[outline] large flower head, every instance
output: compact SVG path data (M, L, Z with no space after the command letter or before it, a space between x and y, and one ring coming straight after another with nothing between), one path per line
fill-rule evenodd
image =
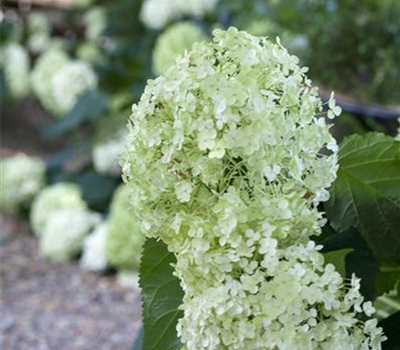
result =
M2 159L0 163L1 177L0 185L1 189L1 198L0 207L4 210L10 213L16 213L21 209L29 205L35 196L41 189L44 185L45 181L45 177L46 167L44 163L41 159L34 157L29 157L21 154L13 157Z
M192 23L188 22L180 22L170 27L158 37L153 54L153 71L158 75L163 73L171 66L172 66L176 58L187 50L189 50L195 42L199 42L205 40L206 36L199 27Z
M53 212L63 209L84 209L87 207L85 202L83 201L80 188L76 184L68 183L58 183L42 190L35 199L32 205L30 215L30 220L33 232L37 235L40 236L43 232L46 222Z
M185 294L182 307L184 314L178 325L178 332L185 350L288 350L316 349L333 350L379 349L383 336L373 320L364 324L358 321L356 313L372 314L371 304L362 304L363 299L359 292L359 281L355 278L347 285L332 265L325 265L323 256L310 237L319 234L325 220L316 205L330 197L327 189L336 177L337 147L324 117L332 118L341 113L332 95L326 114L317 92L305 74L308 69L299 67L297 57L291 55L280 44L231 28L227 31L215 30L213 42L195 44L190 52L179 58L161 77L149 82L139 103L133 106L126 154L123 158L123 175L131 190L131 203L149 237L161 238L178 259L175 268Z

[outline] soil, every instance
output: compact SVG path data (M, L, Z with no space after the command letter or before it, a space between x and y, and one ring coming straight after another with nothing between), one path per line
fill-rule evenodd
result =
M77 262L62 264L51 263L39 255L37 239L30 233L28 223L20 218L13 217L0 213L0 247L1 251L0 276L1 300L0 339L0 348L6 350L130 350L140 327L140 295L138 290L123 287L117 283L115 276L84 272ZM2 157L9 156L19 152L47 158L61 150L64 145L63 140L45 140L39 136L39 127L52 120L32 99L17 103L12 109L1 105L1 145L0 152Z

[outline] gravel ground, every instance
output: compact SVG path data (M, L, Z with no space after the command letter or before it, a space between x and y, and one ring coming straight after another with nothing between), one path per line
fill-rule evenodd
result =
M130 350L140 325L140 301L138 291L124 288L117 284L114 276L102 276L82 271L76 263L56 265L49 262L38 255L37 240L27 233L27 225L1 214L1 289L2 293L1 316L1 330L2 344L0 348L6 350Z

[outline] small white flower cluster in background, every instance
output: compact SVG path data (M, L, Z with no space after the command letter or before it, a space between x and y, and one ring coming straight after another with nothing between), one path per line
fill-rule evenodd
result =
M184 16L199 18L204 17L209 12L213 10L219 0L145 0L143 3L140 15L141 20L148 28L155 29L160 29L167 25L166 24L172 20L180 18Z
M28 53L24 47L16 43L12 43L6 45L1 51L1 66L3 66L6 83L11 97L16 99L26 97L30 91L30 61Z
M92 152L93 163L96 171L102 174L117 175L121 174L121 168L119 162L120 157L123 153L125 148L125 140L126 134L125 130L124 130L117 133L110 139L104 142L99 143L94 146Z
M48 110L57 116L61 116L70 110L84 93L97 87L97 76L89 64L83 61L77 60L71 60L64 51L56 47L52 47L42 55L38 60L31 74L32 88L42 105Z
M50 260L56 262L64 262L75 258L81 250L82 244L86 236L92 231L94 227L100 223L101 219L99 214L91 212L85 209L73 209L68 208L55 211L50 215L46 221L43 232L40 238L40 248L41 254Z
M173 25L158 37L153 53L153 70L155 74L160 75L173 64L178 56L182 54L187 50L191 49L192 45L196 42L207 40L207 38L200 28L193 23L189 22L180 22Z
M36 197L32 205L30 215L30 221L33 232L38 236L42 235L47 220L55 211L66 209L80 209L84 210L87 208L86 204L83 200L80 188L76 185L71 183L65 183L61 182L54 185L44 188Z
M90 41L98 41L107 25L107 18L105 9L101 6L96 6L87 11L84 17L85 30L85 34L86 38Z
M290 55L282 45L231 28L227 31L215 30L213 42L196 43L190 52L178 58L173 66L157 79L149 81L139 103L133 106L126 153L123 157L123 176L131 190L130 203L148 236L162 239L177 258L175 269L185 293L182 306L183 316L178 323L178 334L185 350L263 350L268 349L313 350L379 350L384 337L375 319L361 321L357 314L363 313L370 317L374 310L370 303L363 303L359 280L354 276L351 281L344 280L331 264L325 265L320 249L311 238L319 234L326 220L316 207L329 198L328 189L337 176L337 145L329 130L318 92L306 75L307 69L299 67L297 57ZM340 113L332 97L329 103L329 118Z
M108 267L108 262L106 256L107 224L103 222L98 225L92 233L87 237L83 243L83 254L80 261L80 264L82 268L89 271L100 272L104 271Z
M49 21L47 16L41 13L34 12L29 14L27 19L28 39L27 43L29 48L32 52L36 54L41 53L47 49L50 43L51 39L51 29Z
M44 163L41 159L20 154L13 157L5 158L0 161L0 168L1 174L0 183L1 195L0 206L4 211L15 214L22 209L30 204L35 196L45 184L45 177L46 167Z

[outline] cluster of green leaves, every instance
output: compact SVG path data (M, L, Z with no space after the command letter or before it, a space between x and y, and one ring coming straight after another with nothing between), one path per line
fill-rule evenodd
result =
M361 292L367 300L375 300L377 296L396 288L400 297L400 142L389 136L378 133L369 133L363 136L355 135L347 138L341 143L339 151L339 169L336 180L330 189L331 197L324 207L329 222L318 242L323 244L326 261L335 264L342 276L350 278L353 273L361 278ZM160 240L148 239L143 253L140 280L142 290L144 327L136 344L134 350L177 350L180 346L176 332L176 324L181 314L179 308L183 294L178 281L173 275L174 256ZM395 350L400 342L398 328L400 317L400 309L394 314L380 322L389 340L383 344L384 350Z

